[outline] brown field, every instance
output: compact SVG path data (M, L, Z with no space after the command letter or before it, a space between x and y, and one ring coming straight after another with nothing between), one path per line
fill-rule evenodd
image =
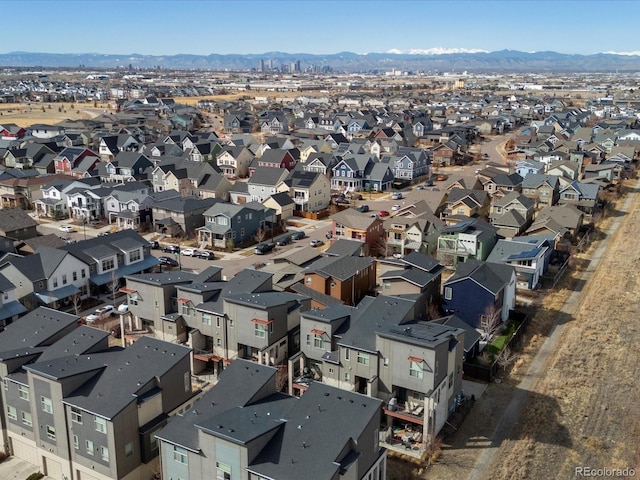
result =
M50 124L56 124L66 120L91 119L103 113L112 111L107 102L102 103L98 103L98 108L94 108L93 103L42 103L32 102L29 104L24 103L12 104L0 104L0 124L5 123L13 123L22 127L27 127L31 125L39 123Z
M624 198L617 200L609 212L610 216L600 223L589 249L576 256L570 271L552 292L539 292L539 305L526 335L528 339L511 371L501 375L501 383L492 383L475 405L459 430L446 438L436 463L423 476L416 472L408 478L520 480L549 478L560 479L576 478L574 467L607 468L635 468L635 478L640 478L640 396L637 386L640 367L639 331L640 251L628 239L640 238L640 206L634 197L627 214L618 211L624 202ZM531 391L523 392L517 387L526 379L532 361L555 325L563 326L559 340L548 359L544 373L534 381ZM518 394L524 398L520 415L499 434L501 419L511 400ZM604 236L611 234L606 251L588 283L584 284L582 277ZM584 290L572 316L562 313L563 306L573 291ZM621 223L615 232L607 231L617 215L621 215ZM487 465L477 461L490 450Z

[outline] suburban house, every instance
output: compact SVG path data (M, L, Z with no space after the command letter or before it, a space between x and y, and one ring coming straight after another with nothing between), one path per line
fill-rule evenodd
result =
M516 273L516 288L531 290L537 288L541 278L547 270L553 251L553 245L550 245L549 240L544 238L534 238L528 237L524 241L517 237L509 240L505 239L499 239L490 255L487 258L487 262L494 263L499 263L514 266Z
M178 197L160 200L154 204L152 208L152 215L156 231L162 234L173 236L185 236L194 235L199 227L203 226L205 222L204 217L204 212L212 206L220 201L212 198Z
M0 363L0 373L4 381L2 410L5 442L15 456L33 464L52 478L143 478L157 464L158 446L153 435L167 423L167 418L179 410L187 408L194 398L190 381L190 349L151 338L141 338L126 349L108 347L108 333L85 326L79 326L75 316L41 307L11 324L0 335L0 344L5 346ZM18 354L13 347L26 338L28 342ZM10 350L12 359L6 362Z
M431 254L435 253L440 229L444 226L444 222L428 211L423 213L418 216L408 215L398 215L385 219L383 226L384 227L386 243L385 256L400 254L404 256L412 252L417 252Z
M489 213L491 202L491 197L486 191L478 190L469 190L454 188L449 193L446 199L445 207L440 216L444 219L449 216L475 217L486 218Z
M281 169L285 169L290 172L296 165L297 161L288 149L287 150L276 148L269 148L264 150L261 156L254 158L250 167L250 172L257 167L261 167Z
M584 222L584 213L574 206L569 204L558 205L541 209L535 219L531 226L527 229L526 234L530 235L550 233L555 233L559 235L570 243L577 238L578 233Z
M253 242L256 234L260 228L267 233L267 225L271 226L275 221L275 212L269 208L256 202L237 205L220 202L213 205L204 212L204 226L197 228L198 238L198 244L202 247L223 249L228 248L230 242L234 245L244 245L248 242Z
M55 173L68 175L78 178L83 178L92 176L90 172L94 171L101 160L97 154L87 148L77 147L68 147L61 151L54 159L55 169Z
M288 194L293 200L296 206L296 210L311 212L317 212L326 209L329 205L331 200L330 193L330 182L327 177L319 173L293 170L284 181L284 185L289 188Z
M216 163L218 167L224 175L233 178L246 178L249 174L249 166L254 157L253 153L246 146L229 146L221 148L223 149L217 155Z
M556 204L559 198L559 194L560 186L559 177L555 175L529 174L523 179L522 186L522 194L535 202L536 208L550 207Z
M442 275L445 268L434 258L417 252L413 252L398 259L378 259L378 265L388 263L388 268L380 276L382 283L380 293L387 296L415 298L417 318L423 319L431 316L431 309L439 307Z
M494 195L499 192L505 194L514 191L521 192L522 188L523 177L516 173L508 174L502 173L492 177L483 183L484 190L490 194Z
M247 194L252 201L259 202L263 202L272 195L279 192L289 190L283 183L289 173L286 169L276 168L257 167L246 184L247 186Z
M359 240L365 243L368 248L368 253L373 252L379 248L379 242L384 234L383 221L378 218L373 218L352 208L348 208L335 214L330 217L333 223L332 228L332 236L335 238L343 238Z
M513 237L523 233L531 223L535 212L535 202L521 193L513 191L499 198L495 198L491 205L490 218L492 225L498 229L498 234L504 237Z
M20 208L15 207L13 208L6 208L0 209L0 235L15 240L24 240L38 236L37 227L37 222L32 218L25 211Z
M16 285L6 277L0 273L0 332L9 324L18 319L19 316L27 311L26 307L16 300L15 295Z
M497 234L497 229L490 224L478 219L470 219L456 224L444 226L441 230L438 238L437 251L437 258L443 265L454 268L460 263L468 261L470 259L485 260L495 245L498 239Z
M497 318L502 322L506 322L509 317L510 311L515 308L516 288L516 272L514 266L471 259L457 265L455 273L443 283L442 308L449 314L454 314L474 328L488 329L491 323Z
M159 264L157 258L151 255L149 242L132 230L127 229L104 236L89 239L66 245L59 250L68 252L88 266L87 274L90 284L96 288L101 287L111 291L118 288L121 279L127 275L148 271Z
M376 263L374 258L353 256L332 257L328 256L318 260L307 267L304 277L304 285L313 290L340 300L345 304L356 305L365 296L375 290L376 282Z
M154 166L147 156L141 153L128 151L124 151L117 154L113 159L108 161L104 166L106 173L103 180L107 182L123 183L132 181L141 180L143 176L143 172L150 171Z
M293 199L289 196L288 192L281 192L272 195L261 203L266 207L273 210L280 221L283 221L293 216L295 210L296 204Z
M585 216L592 216L599 205L598 197L600 190L600 185L593 183L584 183L576 180L562 189L559 193L558 205L572 205L585 214Z
M418 148L403 147L398 150L396 154L390 158L388 163L392 166L392 170L396 179L407 180L412 180L427 175L429 171L430 160L425 150Z
M375 157L367 154L350 154L338 160L332 169L331 190L348 191L358 191L363 190L366 171L376 162Z
M165 428L156 434L159 446L163 478L189 478L193 480L245 478L283 480L290 478L311 478L315 480L332 480L348 476L354 480L386 480L386 450L379 445L380 411L381 401L318 383L314 384L299 398L283 395L279 390L279 373L277 368L252 363L241 359L228 366L220 376L218 383L187 411L179 417L173 417Z

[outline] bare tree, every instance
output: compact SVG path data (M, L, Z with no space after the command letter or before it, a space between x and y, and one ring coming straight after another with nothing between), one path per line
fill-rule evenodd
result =
M494 304L492 304L487 306L484 313L481 317L480 327L484 334L485 339L490 342L502 328L501 309Z
M517 357L517 354L511 351L510 347L505 347L500 353L497 358L497 362L500 367L502 367L505 372L509 366L514 363Z
M382 234L383 235L379 236L372 248L370 254L375 256L387 258L388 254L388 245L386 235Z
M260 243L261 242L266 238L266 232L263 228L259 228L256 232L254 236L255 240Z
M116 295L116 294L119 290L120 286L120 279L116 277L115 272L116 271L113 271L111 276L111 280L109 284L109 288L111 293L111 297L112 301L115 301Z
M430 320L434 320L439 318L442 316L441 313L440 307L438 304L431 302L433 303L428 304L426 314L428 319Z
M74 311L74 315L79 315L80 311L80 307L82 303L81 297L79 291L71 296L71 301Z

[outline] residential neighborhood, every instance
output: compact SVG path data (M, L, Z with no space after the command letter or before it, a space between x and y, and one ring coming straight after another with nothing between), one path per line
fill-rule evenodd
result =
M175 84L164 82L150 69L147 82L131 83L120 71L107 81L71 74L65 93L54 94L52 78L0 80L0 104L73 104L93 113L91 118L19 125L0 116L0 397L3 453L30 465L48 477L70 480L145 479L396 479L399 464L431 468L446 443L479 418L475 403L508 377L527 348L539 348L536 319L548 296L566 289L563 280L582 273L583 252L611 237L603 231L621 215L622 202L632 198L640 155L640 100L620 94L587 100L553 95L542 89L524 90L516 80L479 75L454 82L442 75L430 80L432 88L408 89L380 74L362 74L363 93L353 89L328 90L331 80L306 76L268 76L274 90L245 89L231 100L216 97L217 89L239 89L235 71L206 86L176 74ZM245 86L265 81L254 72L243 72Z

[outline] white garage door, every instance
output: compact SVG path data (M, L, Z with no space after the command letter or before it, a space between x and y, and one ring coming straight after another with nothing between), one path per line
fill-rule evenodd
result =
M10 439L11 443L11 448L13 455L34 465L39 465L38 456L36 448L15 438L11 437Z
M49 458L44 457L44 468L45 474L53 479L62 479L62 471L61 464Z
M78 480L98 480L97 478L89 474L84 472L81 472L78 470L76 471L77 475L76 475Z

